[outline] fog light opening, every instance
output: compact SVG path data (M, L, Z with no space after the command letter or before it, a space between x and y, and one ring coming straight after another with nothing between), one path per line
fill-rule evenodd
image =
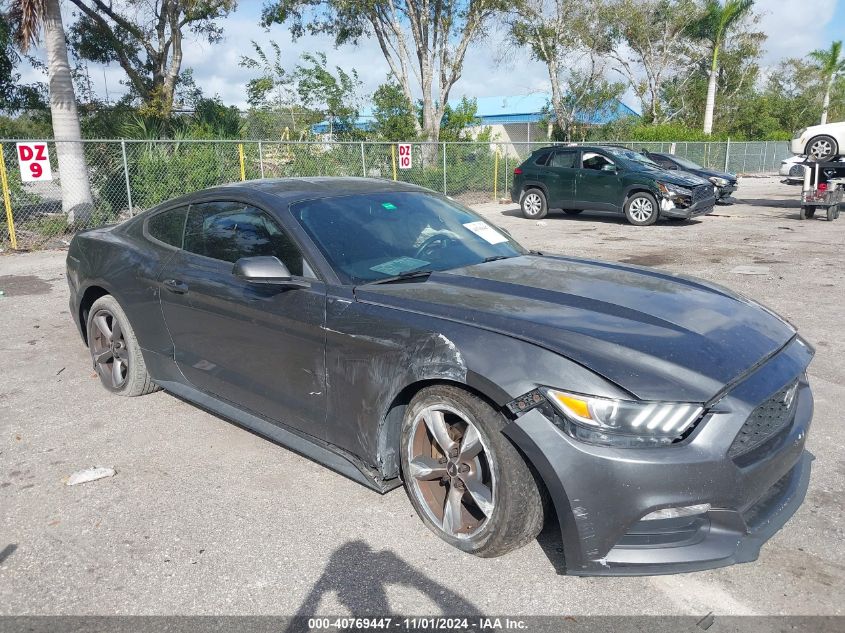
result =
M680 517L693 516L706 513L712 508L708 502L704 504L700 504L670 508L666 508L654 511L648 514L641 519L642 521L653 520L676 518Z

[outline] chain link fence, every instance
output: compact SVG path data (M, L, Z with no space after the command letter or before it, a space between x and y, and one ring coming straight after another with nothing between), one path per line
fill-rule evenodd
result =
M184 140L176 141L80 141L87 169L62 174L56 141L46 141L52 179L25 182L21 175L16 140L0 141L4 173L3 211L0 215L0 250L66 247L75 231L117 222L181 194L224 183L261 178L336 176L363 176L408 182L444 193L464 203L473 204L508 197L513 169L535 150L551 143L413 143L411 168L400 169L396 144L375 142L297 142ZM737 143L703 142L676 143L614 142L630 149L675 153L710 168L744 174L776 173L781 161L790 155L788 142L759 142ZM65 199L77 199L90 187L92 206L83 210L63 208L63 184Z

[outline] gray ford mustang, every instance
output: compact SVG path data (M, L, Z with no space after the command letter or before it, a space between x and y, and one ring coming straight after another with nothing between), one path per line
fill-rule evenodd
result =
M811 459L804 446L814 407L805 371L814 351L787 322L763 307L714 284L649 269L526 251L505 232L448 198L412 185L371 179L321 178L253 181L205 190L175 199L119 224L77 234L66 257L71 310L105 388L118 395L138 396L161 388L232 420L382 493L403 484L422 521L447 543L479 556L499 556L535 538L548 514L556 514L562 534L565 570L573 574L652 574L696 570L756 559L761 545L795 513L807 490Z

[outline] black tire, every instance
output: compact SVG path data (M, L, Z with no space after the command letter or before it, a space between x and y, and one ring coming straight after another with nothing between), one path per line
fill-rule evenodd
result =
M532 188L523 191L520 201L520 205L522 213L525 218L537 220L546 217L548 210L548 206L546 197L542 190L536 188Z
M839 212L839 204L835 204L828 207L826 217L827 221L832 221L838 218Z
M801 220L810 219L814 217L816 209L815 206L803 205L799 213L799 219Z
M821 135L811 139L806 146L806 154L810 160L817 162L826 162L831 160L838 155L839 151L837 142L833 137L826 135Z
M105 295L94 302L89 311L86 325L88 344L94 366L104 387L108 390L118 395L134 397L151 393L160 389L152 381L147 370L137 339L126 315L117 301L111 295ZM109 330L113 336L107 336Z
M581 214L583 210L579 209L564 209L564 213L568 215L577 215Z
M637 226L646 226L654 224L657 220L659 216L659 207L655 198L650 193L642 192L636 192L627 199L624 206L624 210L626 218L630 224ZM646 212L650 209L650 213Z
M519 548L536 537L542 528L544 519L544 507L542 489L533 471L519 452L501 432L507 421L505 417L480 398L456 386L435 385L423 389L413 398L406 410L401 436L401 462L406 491L413 506L425 525L443 540L463 551L482 557L495 557ZM479 468L465 474L475 481L480 481L480 474L488 474L491 507L488 514L481 512L470 486L457 482L462 465L457 452L462 451L470 423L478 433L482 447L476 461ZM460 432L462 425L467 422L454 454L447 462L428 424L421 416L439 408L448 409L442 419L452 436ZM481 522L472 530L462 528L457 536L445 530L448 501L454 491L460 500L459 511L462 518ZM415 465L421 459L430 459L442 473L413 475L420 470L411 466L413 452ZM441 517L437 517L438 503Z

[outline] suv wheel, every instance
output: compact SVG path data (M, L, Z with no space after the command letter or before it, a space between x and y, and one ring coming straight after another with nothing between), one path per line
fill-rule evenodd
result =
M518 451L500 431L508 421L501 413L473 394L452 385L436 385L422 389L407 406L401 437L401 456L403 479L410 501L426 526L446 542L466 552L483 557L499 556L520 547L537 536L544 523L544 504L541 489L531 469Z
M831 136L823 135L814 138L807 144L806 151L807 155L816 162L823 162L831 160L837 155L839 151L836 140Z
M655 223L659 213L656 199L651 194L643 192L638 192L630 196L626 202L624 208L625 215L629 223L638 226L647 226Z
M529 189L523 192L520 204L523 216L529 219L540 219L546 216L548 211L546 198L543 192L539 189Z

